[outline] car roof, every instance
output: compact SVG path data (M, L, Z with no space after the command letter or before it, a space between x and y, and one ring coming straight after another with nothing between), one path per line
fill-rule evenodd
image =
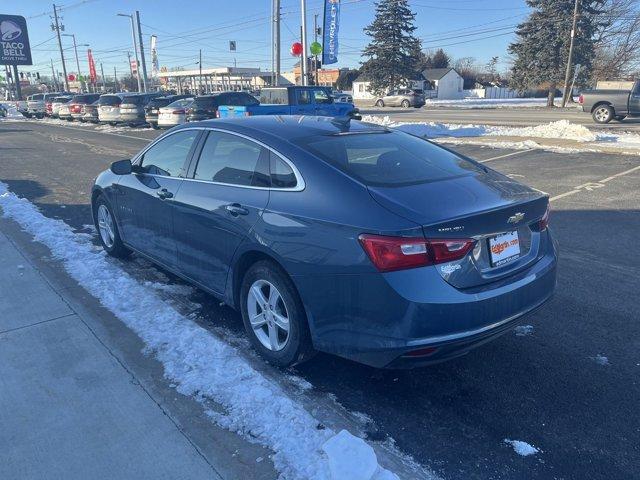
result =
M236 118L223 118L189 123L177 128L200 127L220 128L241 133L249 134L253 132L265 134L283 138L289 138L320 135L346 134L385 132L389 130L382 126L358 121L332 117L320 116L278 115L255 116Z

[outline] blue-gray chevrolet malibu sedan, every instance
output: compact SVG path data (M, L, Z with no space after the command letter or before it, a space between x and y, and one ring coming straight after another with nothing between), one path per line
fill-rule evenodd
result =
M556 283L557 250L548 227L549 197L473 160L417 137L379 126L322 117L264 116L193 123L172 129L148 145L132 159L116 162L96 179L91 198L95 223L105 251L121 258L134 251L200 287L241 312L246 330L256 350L273 365L288 366L311 357L314 351L324 351L378 367L413 367L456 357L502 333L551 297Z

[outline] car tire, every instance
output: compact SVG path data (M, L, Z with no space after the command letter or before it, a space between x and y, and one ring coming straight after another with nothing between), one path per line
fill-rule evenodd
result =
M380 99L376 101L375 106L379 107L383 107L385 106L384 101Z
M117 122L108 122L109 125L113 126L117 126Z
M257 262L248 269L241 283L239 300L242 317L246 332L255 350L268 362L276 366L284 368L309 360L314 354L304 306L291 279L278 265L271 261L266 260ZM259 289L266 304L260 305L254 289ZM256 318L256 314L262 323L258 327L255 321L252 326L251 318Z
M624 120L626 117L622 115L616 115L614 119L619 122L625 121Z
M159 127L157 123L150 123L150 126L155 130L159 129Z
M613 107L610 105L603 104L595 107L592 113L592 117L595 122L601 124L605 124L610 122L614 118L615 114Z
M408 100L404 100L401 102L401 106L404 108L409 108L410 106L410 102Z
M111 207L103 195L99 195L94 201L92 206L94 218L99 240L104 250L110 255L117 258L126 258L131 254L131 250L126 247L121 239L113 211Z

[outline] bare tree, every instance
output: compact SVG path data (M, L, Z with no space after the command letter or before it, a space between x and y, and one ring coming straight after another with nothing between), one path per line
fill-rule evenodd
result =
M618 79L630 77L640 69L640 8L638 0L607 0L603 9L604 13L598 16L598 28L596 36L596 42L595 57L591 73L592 81L612 79Z

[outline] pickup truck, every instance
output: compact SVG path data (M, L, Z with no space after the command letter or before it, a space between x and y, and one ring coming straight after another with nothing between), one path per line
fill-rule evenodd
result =
M264 88L260 93L259 104L238 106L226 105L218 106L218 118L264 115L306 115L340 117L360 118L358 111L352 103L334 101L330 88L318 86L288 86L286 87L276 87Z
M627 117L640 117L640 80L635 81L631 90L591 90L583 92L579 97L578 103L583 112L591 113L594 122L603 124L607 123L614 119L619 121Z

